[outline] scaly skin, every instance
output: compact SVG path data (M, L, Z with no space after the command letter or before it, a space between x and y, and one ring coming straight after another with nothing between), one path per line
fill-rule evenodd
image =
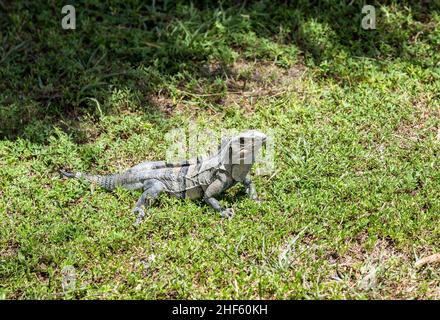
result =
M120 174L114 174L101 176L81 173L60 172L65 176L71 178L81 178L97 184L106 189L113 190L118 186L132 190L140 189L144 190L133 211L137 216L136 224L140 223L145 215L143 207L148 207L151 200L164 192L178 197L191 199L202 198L224 217L231 217L235 214L232 208L222 208L216 198L220 194L237 183L241 183L246 187L246 192L250 198L256 200L257 196L256 190L249 173L254 162L256 154L266 140L266 135L256 130L250 130L233 137L223 144L217 153L207 158L197 158L175 164L170 164L163 161L144 162L135 166Z

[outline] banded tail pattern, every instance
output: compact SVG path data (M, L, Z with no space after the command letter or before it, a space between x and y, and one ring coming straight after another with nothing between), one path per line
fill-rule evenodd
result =
M90 182L97 184L104 188L108 190L114 190L121 182L121 177L123 177L119 174L101 175L92 175L79 172L75 172L75 173L62 170L60 170L60 173L66 177L71 178L76 178L83 179Z

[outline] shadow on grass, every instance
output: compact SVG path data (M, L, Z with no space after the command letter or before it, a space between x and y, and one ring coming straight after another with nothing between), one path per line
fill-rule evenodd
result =
M122 1L79 1L75 3L77 15L77 30L65 30L61 28L61 6L41 1L23 1L0 3L0 27L2 31L0 53L0 139L14 139L21 137L43 144L55 126L71 134L79 142L87 138L82 135L80 123L85 115L96 118L103 114L116 114L123 109L141 109L147 120L166 119L166 113L155 97L159 91L170 96L176 88L183 87L189 82L203 82L205 91L216 93L226 89L221 83L233 73L228 66L237 58L253 60L271 61L285 67L292 65L299 48L308 66L320 68L322 76L340 77L341 72L350 77L352 70L334 59L342 54L343 59L368 58L377 64L396 59L424 68L435 66L436 56L418 49L417 43L423 43L433 49L438 38L429 37L436 26L431 21L433 14L439 14L438 1L384 1L371 3L377 7L377 30L363 31L360 26L364 1L312 1L300 0L293 3L268 1L253 2L227 1L220 5L211 0L188 4L181 2L158 1L145 4L141 1L126 2ZM223 71L213 74L205 67L211 63L220 63ZM321 68L323 62L331 67Z

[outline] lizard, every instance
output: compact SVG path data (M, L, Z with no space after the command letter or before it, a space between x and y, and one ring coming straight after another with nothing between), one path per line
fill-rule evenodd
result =
M108 190L113 190L118 187L122 187L131 190L143 189L143 192L132 211L137 215L135 225L139 224L145 216L145 211L150 205L151 200L158 197L162 192L176 197L194 199L201 198L223 217L230 218L234 215L234 210L230 208L223 208L216 197L229 188L238 183L242 183L248 196L254 200L258 200L256 189L250 175L251 166L255 163L257 154L268 138L265 134L256 130L249 130L223 140L216 152L203 158L198 157L177 163L168 163L164 161L146 161L132 167L121 173L105 175L94 175L78 172L74 173L60 170L61 174L69 178L79 178L99 185Z

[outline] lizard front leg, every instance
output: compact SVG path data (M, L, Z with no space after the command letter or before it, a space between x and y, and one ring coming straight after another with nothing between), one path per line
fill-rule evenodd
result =
M254 184L249 175L244 179L243 184L245 187L246 194L247 194L250 199L257 201L259 201L258 198L257 192Z
M222 208L220 204L217 199L214 198L214 196L219 194L224 190L226 186L226 182L222 179L218 179L209 185L205 191L204 198L205 202L207 203L218 212L220 213L222 217L231 218L234 214L234 212L232 208L225 208L227 209Z
M231 208L225 208L227 209L222 208L218 201L218 200L213 197L206 197L204 198L205 202L206 202L211 205L212 209L213 208L220 213L222 217L229 218L233 217L234 213L234 210Z

